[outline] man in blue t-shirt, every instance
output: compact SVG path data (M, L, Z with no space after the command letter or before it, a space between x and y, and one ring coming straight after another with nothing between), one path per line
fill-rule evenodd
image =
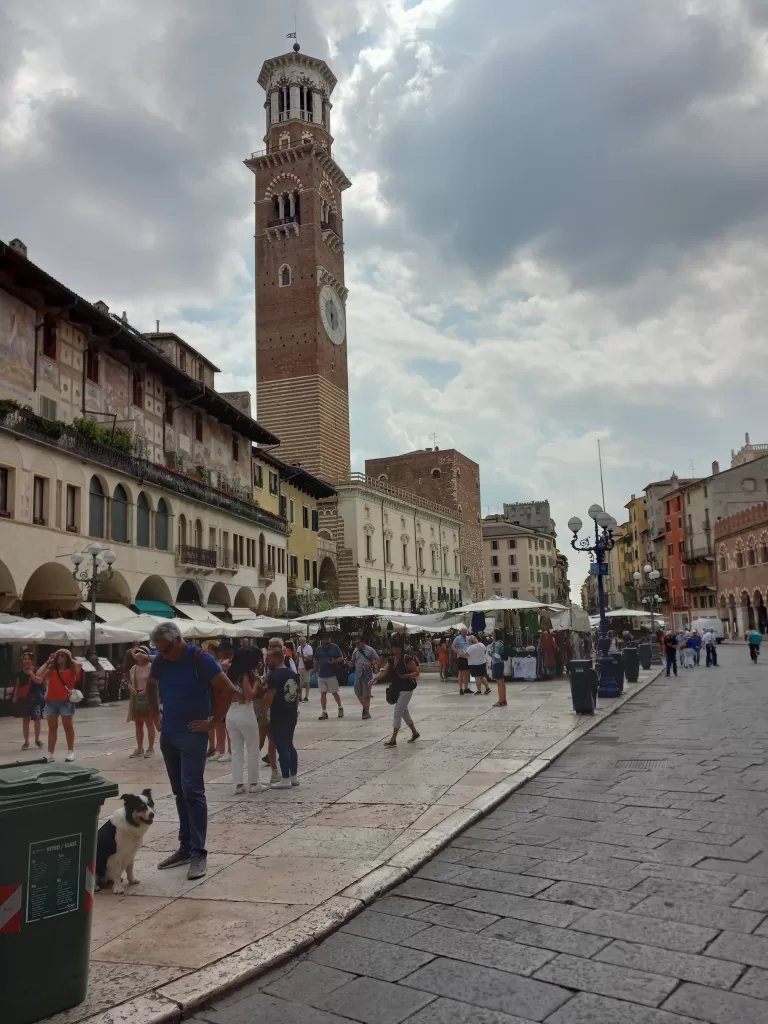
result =
M162 702L162 718L160 746L176 803L179 820L179 849L157 865L160 870L189 863L188 879L198 879L206 875L207 857L205 846L207 826L207 807L204 783L204 773L209 732L224 721L234 690L232 683L212 656L184 640L177 625L170 620L157 626L150 637L158 653L153 663L146 688L152 712L156 715Z
M327 720L328 716L326 708L327 700L327 693L331 693L338 707L338 717L342 718L344 713L339 692L339 683L337 667L343 663L344 659L343 653L337 645L331 642L330 637L325 635L315 653L315 659L318 678L318 686L322 711L319 720Z

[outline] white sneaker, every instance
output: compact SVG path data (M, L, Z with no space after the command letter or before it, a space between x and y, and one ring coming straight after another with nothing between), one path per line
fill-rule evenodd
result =
M249 794L255 794L263 792L270 788L269 786L264 784L258 783L250 783L249 786Z
M300 786L300 782L296 775L292 775L290 778L290 782L292 787L296 787Z
M245 785L241 784L235 785L234 794L237 795L241 795L245 794L246 790Z
M55 761L55 755L50 753L46 755L46 760L49 764L50 763Z
M291 780L280 777L280 781L271 783L270 789L288 789L292 788Z
M129 758L139 758L144 756L144 752L143 748L137 748L129 755Z
M281 772L277 769L271 771L270 784L273 784L280 781L282 778Z
M155 754L154 748L149 748L144 754L144 758L149 758L154 757L154 752Z
M69 750L66 755L65 760L67 762L73 762L75 759L75 753L73 750Z
M217 759L219 763L226 763L231 762L232 758L231 754L227 753L220 755Z
M221 756L220 754L216 753L211 756L212 757L207 758L208 763L218 762L220 760Z

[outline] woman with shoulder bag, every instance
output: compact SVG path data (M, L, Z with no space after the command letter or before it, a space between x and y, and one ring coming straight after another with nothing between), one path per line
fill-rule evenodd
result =
M17 673L12 698L12 711L14 717L21 718L22 722L23 741L22 750L29 749L29 732L30 720L34 726L34 740L37 747L42 749L43 743L40 738L41 723L45 701L45 687L42 677L36 673L33 658L29 653L24 653L21 659L21 670Z
M408 707L417 683L419 668L415 659L405 657L402 640L392 638L392 655L384 668L372 678L371 685L377 682L386 680L388 684L387 691L387 701L394 704L393 723L393 732L391 738L383 744L389 747L396 746L398 734L403 720L409 727L412 734L407 742L412 742L420 737L413 722Z
M156 724L146 691L147 681L151 672L151 660L148 646L140 646L131 651L135 662L129 672L128 679L129 701L128 722L134 721L137 747L129 757L134 758L144 757L148 758L153 756L156 730ZM145 753L143 742L145 725L147 730L148 747Z
M74 660L69 649L59 649L51 655L38 674L47 685L45 713L48 725L48 749L47 760L52 763L55 759L55 750L57 739L59 718L61 718L67 744L67 753L64 761L71 762L75 760L74 743L75 736L73 719L76 705L83 698L78 686L83 670Z

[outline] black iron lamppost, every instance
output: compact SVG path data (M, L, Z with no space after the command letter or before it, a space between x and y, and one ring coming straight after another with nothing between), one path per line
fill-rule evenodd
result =
M598 645L600 673L599 696L605 698L619 697L620 693L615 675L613 662L608 653L610 642L607 625L604 585L603 579L608 573L607 553L614 548L613 530L617 527L616 520L598 504L593 504L588 510L588 514L595 524L594 542L588 536L579 541L578 534L582 527L582 521L577 517L572 517L567 524L573 535L571 543L573 548L578 551L588 552L593 556L590 567L590 572L597 577L598 603L600 620Z
M655 603L660 600L658 596L658 589L661 573L650 564L645 564L644 569L646 580L645 585L641 586L639 581L643 578L639 570L632 574L639 592L644 592L648 595L642 598L642 603L648 603L651 615L650 631L651 635L651 664L661 664L661 657L659 648L654 636L654 623Z
M90 641L87 659L94 668L94 672L89 675L86 690L84 705L88 707L97 707L101 705L98 687L96 640L96 597L101 586L113 576L112 564L118 559L116 553L97 542L89 543L83 552L76 551L70 557L75 567L72 575L77 582L85 586L85 594L90 603ZM90 554L92 562L81 571L80 567Z

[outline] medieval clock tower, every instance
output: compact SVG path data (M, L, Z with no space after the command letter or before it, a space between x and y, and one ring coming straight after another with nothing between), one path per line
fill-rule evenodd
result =
M266 149L253 154L245 163L255 174L257 413L259 420L281 439L279 456L334 484L350 473L350 453L346 323L342 213L342 193L351 183L333 159L330 125L331 96L337 80L324 61L304 55L296 44L291 52L265 61L258 80L266 95Z

